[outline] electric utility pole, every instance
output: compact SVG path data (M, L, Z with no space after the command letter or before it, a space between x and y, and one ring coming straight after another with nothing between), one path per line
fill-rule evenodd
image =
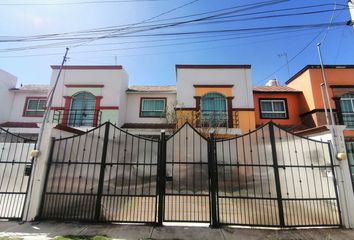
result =
M44 132L44 127L50 112L50 110L52 106L53 97L58 83L63 67L67 59L67 54L69 50L69 48L66 48L66 51L61 64L56 80L53 87L50 91L48 97L48 101L47 101L45 113L42 120L42 124L40 130L40 132L38 138L37 146L37 150L40 150L40 145L42 140L43 130Z
M348 25L354 26L354 0L348 0L348 5L351 17L351 19L348 23Z

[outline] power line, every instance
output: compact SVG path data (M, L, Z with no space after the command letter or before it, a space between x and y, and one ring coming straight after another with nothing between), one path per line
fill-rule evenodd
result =
M273 72L265 77L265 78L261 80L256 82L255 84L258 84L265 81L269 80L270 77L274 76L275 72L276 73L285 67L300 55L309 47L313 44L318 37L326 30L324 29L321 31L313 38L296 54L286 63L282 65Z
M70 53L73 55L96 52L110 52L118 50L128 50L142 48L154 48L166 46L167 44L165 45L158 45L142 47L127 48L115 49L109 49L94 51L96 50L90 51L80 51ZM33 54L17 56L0 56L0 58L10 58L27 57L31 57L52 56L56 56L62 54L60 53L48 53L44 54ZM286 37L282 37L269 39L264 39L259 41L253 42L252 43L260 43L271 40L284 39L286 39L295 36L290 36ZM214 47L212 48L208 48L198 49L198 51L213 49L220 48L220 47ZM185 45L189 43L184 43L182 44L168 44L169 46L172 45ZM227 45L221 47L230 47L235 45ZM245 42L247 43L243 43L243 45L246 45L251 43L252 42ZM134 56L143 56L146 54L141 54L143 55L131 55ZM210 41L204 41L207 42L217 42L214 40ZM304 36L304 34L299 34L296 36ZM190 51L177 51L180 52L192 52ZM159 55L159 53L157 54L147 54L150 55ZM197 42L193 42L189 44L192 44ZM170 53L176 53L174 52L167 52ZM306 29L309 30L314 31L311 29Z
M171 9L161 13L157 15L142 21L137 23L133 24L123 30L128 30L137 25L145 23L170 13L183 8L194 3L200 1L198 0L193 0L177 7ZM115 32L120 31L122 30L118 30L106 35L102 35L104 36L97 37L86 42L74 46L72 47L77 47L83 45L81 44L86 44L93 41L100 39L105 38L112 34L117 33Z
M9 36L4 36L0 37L5 40L3 41L10 42L19 42L36 40L41 39L45 40L46 39L50 39L55 37L64 36L76 35L77 36L98 33L106 32L110 33L124 30L128 28L131 29L138 24L146 22L148 20L144 20L144 21L132 24L113 27L95 29L80 31L73 32L59 33L40 35L25 36L21 37ZM145 28L149 27L155 29L167 28L172 26L175 27L183 24L187 24L201 21L229 14L234 13L235 11L231 11L205 17L184 21L168 23L164 23L159 25L155 25L149 26L150 25L142 26L138 27L145 27ZM259 7L277 4L282 2L291 1L289 0L272 0L270 1L263 2L256 4L248 4L237 7L242 8L236 11L245 11ZM193 1L171 10L175 10L190 4L196 0ZM171 12L170 10L166 12L158 15L159 16ZM146 30L151 30L150 28ZM148 19L149 21L152 19ZM94 36L91 38L95 38Z
M0 49L0 51L4 52L5 51L20 51L37 49L48 48L56 48L69 45L78 44L82 41L80 40L73 40L71 41L59 43L55 43L42 45L38 45L26 46L16 48ZM332 10L323 10L319 11L303 12L302 13L273 15L268 15L259 17L251 18L233 19L224 21L220 21L223 22L251 20L261 19L266 18L264 19L279 17L284 17L296 15L312 14L316 14L330 11L334 11ZM144 42L163 41L167 41L170 39L160 39L162 40L145 41L138 41L140 42ZM90 44L90 46L105 45L110 45L108 44ZM213 21L215 22L207 22L208 24L213 23L219 23L221 22L217 22ZM124 42L127 43L131 43L131 41L129 42ZM342 9L338 9L336 10L340 10ZM116 43L114 44L118 44L120 43Z

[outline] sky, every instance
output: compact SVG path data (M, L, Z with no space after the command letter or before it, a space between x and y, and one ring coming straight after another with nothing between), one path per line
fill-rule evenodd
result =
M6 0L0 0L0 68L16 76L19 84L49 84L51 73L50 65L60 65L67 46L69 50L66 65L122 65L129 75L129 85L175 85L175 64L252 64L252 85L263 85L270 79L276 78L283 83L308 64L320 64L316 44L321 43L324 64L354 64L354 28L345 24L350 18L347 0L307 0L252 0L246 1L226 0Z

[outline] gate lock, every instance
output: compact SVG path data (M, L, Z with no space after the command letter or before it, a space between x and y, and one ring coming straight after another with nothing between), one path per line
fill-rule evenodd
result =
M31 174L32 168L32 164L26 164L25 167L24 172L24 176L30 176Z

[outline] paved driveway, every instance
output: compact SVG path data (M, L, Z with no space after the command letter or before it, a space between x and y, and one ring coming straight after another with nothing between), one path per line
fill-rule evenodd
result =
M125 240L182 240L186 239L201 240L217 239L244 240L259 240L263 239L268 240L354 240L354 231L343 229L319 229L297 230L280 230L262 229L240 228L232 228L212 229L207 227L177 226L172 227L168 226L157 228L150 226L129 225L107 224L93 224L71 223L54 222L50 221L35 223L23 223L2 221L0 224L0 239L5 236L16 237L22 239L40 240L51 239L56 236L65 235L106 235L114 239Z

